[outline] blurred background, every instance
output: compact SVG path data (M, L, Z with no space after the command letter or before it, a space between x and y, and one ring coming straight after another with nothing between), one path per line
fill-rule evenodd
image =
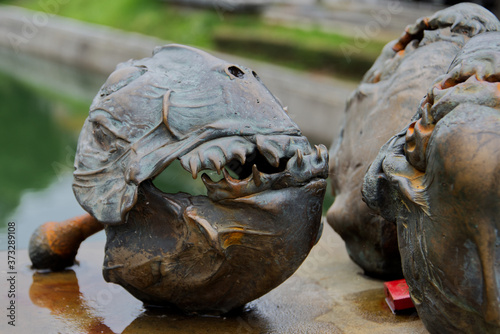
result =
M345 101L387 42L400 36L405 26L444 7L459 2L446 0L423 1L345 0L133 0L111 1L89 0L2 0L0 5L0 135L3 144L0 153L0 249L6 249L5 229L8 222L13 221L18 225L18 246L26 249L31 232L39 225L50 220L62 220L83 213L72 193L71 186L74 155L78 135L93 97L119 61L150 56L153 46L173 42L203 48L219 57L254 68L269 87L290 109L291 115L311 141L329 146L339 133L342 123ZM184 191L199 194L204 193L204 187L176 164L161 175L155 183L167 192ZM499 3L491 0L476 1L498 14ZM326 210L334 199L329 195L325 203Z

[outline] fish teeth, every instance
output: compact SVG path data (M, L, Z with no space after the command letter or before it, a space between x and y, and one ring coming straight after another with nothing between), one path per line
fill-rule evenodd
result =
M226 163L226 157L222 148L218 146L214 145L205 149L199 150L198 154L201 161L202 169L207 169L216 170L219 175L222 169Z
M276 150L271 146L267 148L267 151L263 152L261 152L266 158L270 164L274 167L279 167L280 161L280 159L279 152Z
M321 162L321 151L319 146L318 145L314 145L315 149L316 157L316 162Z
M198 155L191 154L187 154L180 159L182 167L187 171L192 174L193 178L196 179L198 173L201 169L201 163L197 156Z
M241 148L237 148L236 150L230 152L233 154L230 156L240 162L241 165L244 165L246 161L246 153L245 149Z
M215 182L205 173L203 173L201 177L201 179L207 187L208 186L213 186L217 183Z
M189 166L192 174L193 179L196 179L197 177L197 175L200 169L200 165L199 160L195 159L196 158L191 158L189 162Z
M220 175L222 166L222 162L219 160L213 160L211 161L216 170L219 175Z
M284 151L285 153L287 143L286 140L288 136L261 136L256 136L256 141L259 152L263 155L270 164L275 167L279 167L281 157L284 157Z
M226 155L228 162L234 160L238 161L241 165L244 165L247 159L247 155L250 155L255 149L255 145L247 140L242 138L234 138L228 142L226 146L224 146L223 150Z
M234 186L234 185L238 184L239 180L235 179L230 175L226 169L223 169L222 172L223 172L224 180L229 183L229 184Z
M252 178L254 182L257 187L261 186L262 182L261 178L261 174L258 170L256 165L254 164L252 167Z
M303 162L303 156L301 151L299 150L301 149L297 149L296 152L296 160L297 166L301 167Z
M328 151L326 147L322 144L319 145L315 145L316 151L316 156L317 154L316 161L319 163L321 163L328 160Z
M202 144L180 158L183 168L192 174L193 178L197 178L199 172L206 169L215 170L219 174L224 171L225 167L234 170L240 168L247 163L252 160L251 154L259 152L273 166L278 168L282 159L290 158L295 168L303 169L305 163L321 164L327 155L327 149L322 145L311 149L305 137L301 136L275 135L256 135L252 141L242 137L233 136L216 139ZM257 186L263 183L263 175L256 167L251 168L254 182Z
M302 170L306 163L311 160L311 155L306 155L299 149L297 149L294 155L289 160L287 164L287 169L292 170L290 169L297 170Z
M301 151L302 155L308 155L312 153L306 137L300 136L278 135L265 136L261 135L256 135L256 143L260 153L267 159L269 163L275 167L279 167L280 159L283 158L290 158L296 154L297 150Z
M289 146L287 147L286 154L287 157L290 157L296 154L297 149L301 150L302 155L307 155L311 154L311 148L308 141L306 137L300 136L294 136L289 138Z
M224 167L233 162L235 167L236 168L245 164L249 155L255 151L255 144L242 137L224 137L207 142L200 145L180 158L182 167L193 175L193 178L196 178L198 173L202 170L215 170L220 175L224 168Z
M298 180L306 180L315 175L319 177L328 177L328 151L324 145L316 145L314 149L308 154L304 154L304 152L297 148L295 155L288 161L287 166L288 171L295 175L294 177Z

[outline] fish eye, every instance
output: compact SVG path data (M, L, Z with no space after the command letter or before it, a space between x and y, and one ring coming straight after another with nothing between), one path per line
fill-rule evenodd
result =
M233 65L229 67L228 67L226 72L228 72L233 76L239 78L243 78L245 74L244 71L239 68L239 67Z

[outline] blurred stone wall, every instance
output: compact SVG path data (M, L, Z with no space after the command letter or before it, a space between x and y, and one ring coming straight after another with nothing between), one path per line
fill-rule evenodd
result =
M17 7L0 6L0 46L21 54L26 53L78 67L92 72L109 75L118 63L131 59L138 59L150 56L154 47L169 43L159 39L135 33L126 32L111 28L56 16L41 12L35 12ZM316 75L295 71L272 65L226 54L209 51L213 55L231 62L249 67L255 70L266 85L289 109L290 116L313 142L328 145L338 136L344 117L345 102L356 84Z

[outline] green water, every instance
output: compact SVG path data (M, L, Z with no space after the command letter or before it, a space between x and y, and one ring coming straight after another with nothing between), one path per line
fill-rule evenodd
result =
M85 83L85 75L68 75L68 68L20 55L14 55L0 48L0 137L3 144L0 150L0 249L6 249L6 227L9 222L16 223L16 236L18 248L26 248L31 234L36 227L49 220L62 220L83 213L72 193L71 185L73 162L79 127L87 112L90 95L84 96L78 86ZM81 92L74 95L71 90Z
M32 190L43 189L49 185L57 175L57 171L53 168L58 161L64 167L66 151L74 153L75 139L70 132L60 127L50 113L54 107L53 102L35 93L21 82L0 72L0 98L2 105L0 115L0 139L3 144L0 153L0 226L4 226L7 218L19 204L21 196L28 189Z

